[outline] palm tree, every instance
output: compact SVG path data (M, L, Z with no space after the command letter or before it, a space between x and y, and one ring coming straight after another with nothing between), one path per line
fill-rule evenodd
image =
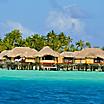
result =
M68 35L67 37L62 31L59 35L59 40L61 44L60 45L61 51L69 51L70 45L71 41L72 43L72 38Z
M3 40L3 42L5 45L6 49L11 49L17 46L17 43L19 47L22 40L22 33L18 30L16 29L14 30L9 33L7 33Z
M90 42L86 41L88 42L85 42L85 47L90 48L91 48L91 46Z
M104 50L104 46L100 49Z
M56 34L53 30L47 34L47 45L50 46L54 51L55 47L56 39L57 35Z
M84 41L80 40L77 42L76 41L76 46L78 50L82 50L85 46Z
M0 52L4 50L5 50L5 44L3 44L3 41L0 37Z
M74 44L71 44L70 46L70 50L71 52L78 51Z

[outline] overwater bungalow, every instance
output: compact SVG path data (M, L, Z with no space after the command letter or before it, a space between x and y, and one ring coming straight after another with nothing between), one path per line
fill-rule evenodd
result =
M63 52L59 55L61 56L62 64L61 66L60 66L62 70L71 70L72 69L72 65L74 61L74 57L73 53L75 52Z
M6 56L7 56L7 60L8 59L12 62L17 62L15 61L20 62L31 63L35 63L35 57L34 57L37 52L35 49L32 49L28 47L16 47L11 50L9 52Z
M73 53L75 52L63 52L60 54L62 57L62 63L65 64L73 64L74 60L74 56Z
M103 64L104 62L104 51L98 48L88 48L84 49L77 54L75 58L75 63L83 63L90 64L94 64L98 63L99 64Z
M4 62L6 60L5 56L9 53L10 50L5 50L1 52L0 55L0 62Z
M37 62L41 65L41 69L46 70L57 70L57 68L56 64L58 64L58 60L59 62L58 57L61 55L57 52L56 52L49 47L50 46L46 46L44 47L35 55L37 59Z
M0 53L0 67L11 69L27 69L31 70L35 69L42 70L83 70L87 71L87 69L90 69L94 71L97 67L98 70L100 68L103 72L104 70L104 51L98 48L86 48L80 51L70 52L65 52L59 53L53 50L48 46L45 46L38 52L34 49L27 47L16 47L11 50L6 50Z
M104 51L98 48L86 48L82 50L75 56L75 65L76 63L78 67L77 68L77 69L81 69L85 70L89 69L90 70L95 70L96 68L96 70L100 69L103 70L103 67L102 67L104 64Z

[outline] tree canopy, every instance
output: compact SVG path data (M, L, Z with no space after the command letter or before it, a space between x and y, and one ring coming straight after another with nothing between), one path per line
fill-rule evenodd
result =
M45 35L36 34L32 34L32 35L25 38L22 37L22 33L19 30L15 29L14 30L8 33L6 33L4 38L2 40L0 37L0 51L7 50L9 50L15 47L21 47L19 46L26 47L34 48L39 51L40 50L45 46L47 46L47 45L51 47L54 50L59 52L68 51L74 51L81 50L86 47L91 47L91 44L88 42L82 41L84 40L79 40L73 44L73 39L69 36L71 35L66 35L62 32L58 34L53 31L55 30L53 30L49 32Z

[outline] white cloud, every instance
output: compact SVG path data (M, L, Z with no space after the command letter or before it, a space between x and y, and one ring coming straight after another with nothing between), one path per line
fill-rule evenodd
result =
M12 21L6 21L8 22L1 23L0 26L2 30L2 32L6 32L5 33L12 31L14 29L18 29L23 33L23 37L25 37L33 34L34 32L22 25L21 23Z
M27 36L30 35L31 35L35 32L33 32L29 29L24 26L20 23L12 21L8 21L7 24L7 26L11 29L9 30L18 29L25 35Z
M50 12L47 18L47 25L48 29L54 29L59 31L68 32L73 32L79 34L84 34L85 30L83 29L85 29L85 25L83 21L82 21L80 17L83 15L83 14L80 9L78 9L78 13L77 14L77 10L76 8L78 7L72 6L67 6L63 8L62 7L60 11L59 9L57 10L50 11ZM76 13L76 17L75 15Z

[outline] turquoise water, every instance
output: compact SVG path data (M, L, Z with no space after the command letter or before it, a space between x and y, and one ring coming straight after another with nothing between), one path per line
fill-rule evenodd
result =
M61 71L29 71L7 70L0 70L0 104L104 104L104 73L102 72L87 72Z

